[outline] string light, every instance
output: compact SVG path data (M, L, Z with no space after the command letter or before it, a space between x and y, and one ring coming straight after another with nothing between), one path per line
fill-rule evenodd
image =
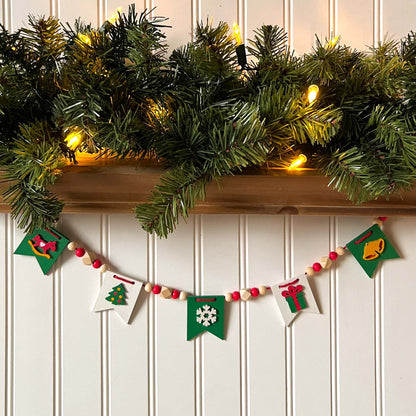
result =
M150 99L151 102L150 109L153 115L159 120L164 119L168 114L168 110L163 106L151 100Z
M241 45L243 43L242 40L241 35L241 31L238 24L235 21L233 24L233 30L234 38L237 44L237 45Z
M334 37L329 41L328 42L326 46L327 49L333 47L338 43L339 37L340 36L336 36Z
M319 87L316 85L310 85L308 89L308 97L309 103L312 103L316 100L318 92L319 92Z
M119 16L119 15L122 11L122 7L118 7L114 13L111 16L108 20L109 22L113 24L118 20Z
M307 157L303 154L300 154L291 164L288 169L291 170L297 169L307 161Z
M74 150L78 147L82 140L81 133L78 131L73 131L67 135L65 139L65 141L67 144L68 148L72 149L70 150Z
M91 38L87 35L80 33L78 33L78 37L81 41L82 42L89 45L91 44Z

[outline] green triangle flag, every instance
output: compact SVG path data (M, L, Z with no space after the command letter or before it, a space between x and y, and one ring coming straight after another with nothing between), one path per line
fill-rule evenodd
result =
M375 224L355 238L346 245L348 249L359 263L370 278L371 278L378 264L382 260L400 258L399 254L396 251L383 232L377 224Z
M196 336L206 331L207 331L220 338L220 339L224 339L224 296L210 295L205 296L189 297L187 299L187 340L190 340Z
M49 271L69 242L68 239L54 229L36 229L32 234L27 234L13 254L17 254L31 256L35 256L44 274L48 274Z

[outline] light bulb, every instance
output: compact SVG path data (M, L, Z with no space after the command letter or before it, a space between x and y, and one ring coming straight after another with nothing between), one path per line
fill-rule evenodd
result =
M307 161L307 157L303 154L300 154L291 164L288 169L291 170L297 169L298 168L302 165Z
M317 97L317 95L319 91L319 87L316 85L310 85L308 89L308 97L309 103L311 103L315 101Z
M67 144L68 148L72 149L70 150L75 150L79 145L81 142L81 136L80 132L76 131L73 131L66 136L65 140Z
M119 13L123 12L122 11L122 7L118 7L114 13L111 16L108 20L109 22L113 24L117 21L119 17Z
M326 46L326 48L334 47L338 42L339 36L336 36L334 37L330 40L328 42Z
M84 43L90 45L91 43L91 38L87 35L80 33L78 33L78 38Z
M238 24L235 22L234 21L233 27L233 31L235 42L236 40L237 45L241 45L242 44L241 31Z

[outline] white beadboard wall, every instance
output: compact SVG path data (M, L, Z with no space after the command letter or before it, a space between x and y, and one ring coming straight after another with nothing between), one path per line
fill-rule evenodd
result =
M226 304L226 342L207 333L191 342L186 341L186 303L142 294L132 325L126 326L113 312L91 313L100 282L100 274L85 266L69 252L63 254L54 273L45 278L32 258L11 254L24 236L7 214L0 214L0 327L0 375L0 406L5 416L193 416L411 416L416 414L415 404L416 336L413 327L413 305L416 293L414 239L416 218L390 218L384 229L403 258L385 263L373 279L367 278L351 256L344 256L335 267L311 279L322 315L302 314L289 329L282 326L273 296L268 296L246 303ZM371 224L371 218L216 215L194 216L167 240L159 240L142 232L132 215L64 215L59 225L62 232L100 253L121 273L198 294L221 293L239 288L274 283L301 273L309 265L340 244L344 244ZM136 4L137 9L157 7L155 14L168 16L173 27L166 32L172 48L189 40L196 21L209 17L230 22L238 21L246 38L262 23L282 25L288 31L290 44L299 54L309 50L316 33L322 37L340 34L346 43L361 49L383 38L387 34L397 39L415 27L416 2L410 0L233 0L147 0ZM118 6L126 7L129 2L78 0L2 0L2 22L9 30L21 26L28 14L53 14L66 21L81 17L98 25Z

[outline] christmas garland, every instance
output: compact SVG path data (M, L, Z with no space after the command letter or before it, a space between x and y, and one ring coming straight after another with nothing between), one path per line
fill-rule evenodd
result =
M64 205L51 190L66 163L76 163L76 152L97 153L101 156L122 158L151 157L157 159L166 169L148 202L136 207L136 215L145 230L163 236L173 231L180 216L187 217L189 211L204 199L207 184L239 171L250 165L289 167L299 155L307 155L307 166L317 169L329 178L329 184L357 203L390 195L411 188L416 172L416 37L412 32L401 42L386 42L364 54L339 43L337 39L326 42L317 41L311 53L297 58L288 48L286 33L276 26L261 26L245 47L224 22L214 26L202 23L197 26L193 42L174 50L168 57L163 30L165 20L144 12L138 15L132 5L126 14L120 13L97 29L78 20L73 26L60 24L55 18L29 18L29 26L12 33L0 27L0 166L3 178L12 184L3 194L20 226L28 231L50 227L57 221Z
M399 258L399 255L380 228L386 217L374 218L373 225L344 246L339 246L311 266L306 267L304 274L289 279L270 286L262 285L258 287L244 288L221 295L217 294L198 296L190 296L187 292L121 275L110 266L102 262L96 254L75 241L71 241L54 229L35 230L31 233L27 234L17 248L14 254L35 256L44 274L48 273L62 252L67 248L82 260L83 264L105 274L93 310L97 312L113 309L127 325L130 321L140 293L143 287L147 293L157 295L164 299L176 299L187 302L188 330L187 340L191 339L207 330L224 340L224 302L247 301L272 292L276 299L284 325L290 325L300 312L319 313L319 308L309 284L308 278L323 270L328 270L337 258L345 254L346 248L354 256L369 277L372 277L380 261Z

